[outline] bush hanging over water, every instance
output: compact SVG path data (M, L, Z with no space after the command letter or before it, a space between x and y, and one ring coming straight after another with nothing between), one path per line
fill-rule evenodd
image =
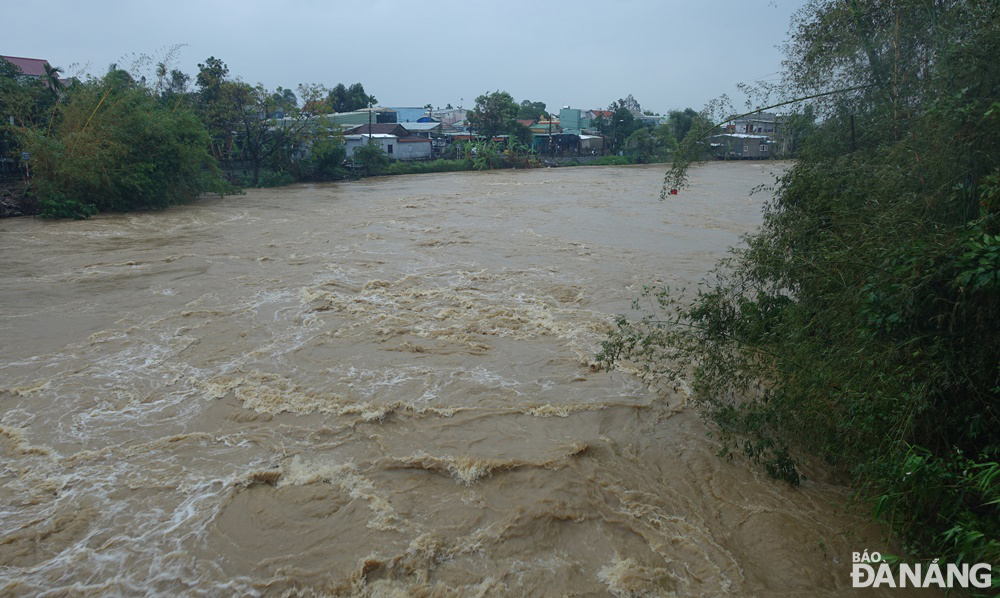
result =
M928 2L924 0L816 0L799 15L789 45L787 91L800 97L822 95L811 106L821 117L805 144L799 162L780 180L775 200L766 207L763 226L724 262L691 303L665 289L648 289L645 317L637 322L622 317L600 356L607 365L626 359L642 364L649 377L680 376L693 362L695 391L721 429L729 447L765 464L770 473L796 484L800 477L793 457L809 451L851 475L861 496L872 501L874 514L903 536L918 555L963 562L1000 563L1000 172L1000 6L990 1ZM676 186L684 162L679 160L668 182Z
M208 151L208 136L203 125L191 112L180 106L165 106L155 98L151 90L135 82L123 71L112 71L104 77L72 86L55 109L51 127L25 127L18 130L20 145L30 153L33 173L32 191L37 198L42 216L83 218L103 211L122 211L164 207L189 201L206 192L227 190L215 163Z

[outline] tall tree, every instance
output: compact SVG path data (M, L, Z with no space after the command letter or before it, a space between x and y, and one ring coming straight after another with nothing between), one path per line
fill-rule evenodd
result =
M636 99L630 93L626 98L619 100L619 104L629 111L635 114L641 114L642 110L640 105Z
M546 104L543 102L532 102L529 100L523 100L519 105L517 117L518 120L525 120L540 121L546 114Z
M687 108L682 111L678 110L673 110L668 113L668 123L672 130L675 137L679 142L684 140L684 139L694 126L697 132L702 133L699 127L695 127L696 123L700 122L704 123L706 119L699 121L699 113L691 108Z
M196 77L196 112L205 124L211 138L211 151L216 160L228 160L233 140L233 132L240 116L233 108L227 86L231 83L228 79L228 68L221 60L214 57L208 58L204 64L198 64L199 71Z
M270 103L272 110L284 114L292 114L298 109L298 100L295 94L291 89L287 89L279 86L272 94L270 99Z
M355 83L348 87L341 83L339 83L329 91L327 100L331 109L335 112L349 112L359 110L377 104L377 100L374 96L367 93L361 83Z
M601 134L610 137L611 150L618 151L624 147L626 139L642 127L641 121L638 121L628 107L628 103L624 98L612 103L607 109L612 113L608 117L600 116L594 120L592 124Z
M57 96L63 87L62 81L60 80L60 76L62 69L59 67L52 67L47 61L44 65L44 71L45 73L44 82L47 87L52 93L52 94Z
M252 182L255 186L260 181L260 171L267 162L282 157L282 162L288 163L296 149L323 132L325 123L324 119L296 109L277 120L271 117L278 109L279 102L287 104L286 95L282 92L269 91L260 84L253 87L241 81L225 82L222 88L226 114L232 114L235 133L232 146L232 156L250 162L252 173ZM307 104L320 98L308 94L322 89L303 85L298 88Z
M468 116L468 120L475 133L488 139L498 135L511 133L514 128L519 107L509 93L498 91L478 96L474 109Z

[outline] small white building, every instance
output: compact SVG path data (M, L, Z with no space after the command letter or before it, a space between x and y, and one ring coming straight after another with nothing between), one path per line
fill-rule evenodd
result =
M373 141L378 144L390 159L399 160L415 160L431 158L432 147L431 140L414 136L400 137L395 135L374 133L374 134L345 135L346 149L346 159L351 159L357 149Z
M412 136L398 138L395 149L395 155L389 156L398 160L415 160L430 159L432 155L432 140L427 138Z

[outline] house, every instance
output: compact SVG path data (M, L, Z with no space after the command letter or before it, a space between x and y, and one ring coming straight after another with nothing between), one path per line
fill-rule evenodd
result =
M390 123L383 123L370 126L366 125L350 130L344 137L346 144L346 155L348 159L352 158L356 149L365 145L372 141L377 142L390 159L399 160L409 160L430 159L432 155L432 140L428 138L412 135L402 125Z
M10 56L0 56L3 59L11 63L20 70L22 76L38 79L46 77L45 65L49 64L46 60L30 58L26 58Z
M396 122L401 123L407 123L416 122L430 114L431 110L425 107L388 107L396 113Z
M463 121L466 119L468 111L460 108L451 108L453 109L434 110L431 115L434 119L449 125L453 125L457 122Z
M46 79L47 76L45 68L47 64L51 67L48 61L41 59L28 58L9 56L0 56L3 59L15 66L20 72L21 76L27 79ZM65 85L69 83L70 79L59 78L61 84Z
M564 132L580 135L584 130L588 130L592 128L592 117L586 115L593 112L591 111L584 112L580 109L573 109L567 106L561 109L559 113L559 120Z
M590 110L583 114L583 117L590 119L592 121L598 118L602 118L606 120L613 118L614 112L607 110Z
M433 151L433 144L431 139L414 136L397 138L397 142L395 155L390 157L399 160L416 160L431 159Z
M404 126L397 123L378 123L370 125L368 123L345 130L345 135L358 135L381 134L390 135L398 137L404 137L411 134Z
M771 157L771 149L773 142L768 136L743 133L727 133L711 137L711 146L717 157L721 159L765 159Z
M354 126L367 125L369 122L382 124L396 122L396 112L390 109L384 108L374 108L372 109L362 109L351 112L335 113L331 115L325 115L329 118L332 118L332 122L337 125L348 126Z
M430 139L433 138L441 137L450 132L454 132L456 129L450 125L442 122L411 122L402 125L405 129L411 135Z
M546 133L536 133L533 137L532 149L541 154L562 156L567 155L571 155L579 153L579 143L580 137L574 134L560 133L553 132L551 135Z
M734 133L758 135L764 135L770 139L770 150L772 157L776 155L786 155L792 151L791 139L787 129L788 116L766 112L759 112L752 114L739 116L726 125L724 133Z
M774 113L764 112L750 114L737 117L727 125L726 133L762 134L772 138L778 133L784 118Z
M661 124L662 117L657 115L648 115L641 113L633 112L633 116L646 127L653 128Z
M541 119L534 124L528 127L534 132L549 132L556 133L560 131L560 122L555 117L550 117Z
M593 155L603 153L604 147L604 137L600 136L581 134L579 137L579 153L583 155L589 154Z

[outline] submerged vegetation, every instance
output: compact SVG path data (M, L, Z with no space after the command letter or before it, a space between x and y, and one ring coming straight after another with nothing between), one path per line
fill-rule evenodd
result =
M694 391L725 437L727 448L763 463L772 475L798 484L804 456L815 455L850 475L860 497L871 502L873 513L918 556L974 563L1000 564L1000 223L1000 5L993 1L879 0L814 0L798 15L787 50L785 97L812 97L807 109L816 115L798 162L778 181L775 198L765 209L763 226L725 260L692 299L670 289L650 288L636 304L646 312L639 321L622 317L600 356L607 366L626 359L641 364L651 380L694 374ZM685 161L678 160L667 181L674 186L683 181Z

